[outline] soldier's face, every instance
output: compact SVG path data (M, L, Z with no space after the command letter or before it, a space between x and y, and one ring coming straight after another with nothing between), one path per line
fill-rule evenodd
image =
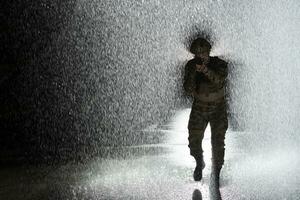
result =
M199 57L203 60L207 60L209 57L209 52L208 48L201 48L201 50L200 48L198 52L197 50L196 57Z

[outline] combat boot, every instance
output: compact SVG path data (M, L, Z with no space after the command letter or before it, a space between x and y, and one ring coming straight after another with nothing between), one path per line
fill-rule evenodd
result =
M196 165L193 176L195 181L201 181L202 177L202 171L205 167L205 163L202 157L198 158L196 158Z

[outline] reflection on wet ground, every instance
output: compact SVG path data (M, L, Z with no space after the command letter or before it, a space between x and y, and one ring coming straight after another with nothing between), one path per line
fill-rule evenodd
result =
M195 189L192 195L192 200L202 200L202 194L200 190L196 189Z
M157 144L115 148L103 147L103 151L107 151L109 156L94 159L80 164L76 163L54 166L41 166L37 167L23 166L6 167L0 170L0 199L11 200L67 200L76 200L80 199L87 200L101 199L105 200L116 199L173 199L218 199L218 191L223 200L256 199L299 199L300 193L299 161L298 154L292 150L288 151L282 150L265 152L253 151L253 145L250 141L252 136L248 133L228 131L226 141L226 151L225 164L221 172L221 181L220 191L212 187L210 182L210 134L209 129L206 133L203 143L206 166L203 172L203 181L194 183L192 175L195 166L195 162L189 155L187 144L187 135L186 124L189 111L185 110L177 113L176 117L162 130L152 129L148 134L154 134L158 131L163 131L168 137L165 143Z

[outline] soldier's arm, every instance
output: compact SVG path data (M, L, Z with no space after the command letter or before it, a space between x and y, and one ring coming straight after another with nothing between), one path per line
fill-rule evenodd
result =
M192 66L190 62L189 62L185 65L184 78L183 87L185 91L188 95L193 95L194 92L196 87L195 84L195 75L196 75L195 71Z
M216 71L212 70L207 68L206 72L204 72L204 75L219 88L223 87L225 80L228 74L228 72L227 63L223 61L217 66L216 70L217 69Z

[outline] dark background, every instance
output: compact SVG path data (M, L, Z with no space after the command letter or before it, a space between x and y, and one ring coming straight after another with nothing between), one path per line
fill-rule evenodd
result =
M73 15L73 11L76 1L31 1L15 0L13 1L1 1L1 27L0 46L1 50L0 85L0 128L1 134L0 138L1 158L3 162L22 160L42 160L52 154L58 155L62 140L68 135L61 132L68 131L64 124L73 123L77 120L75 116L70 116L67 112L67 107L77 110L77 103L73 103L66 95L71 89L62 84L70 81L55 76L56 73L61 73L63 61L60 57L64 51L72 51L66 39L59 45L53 43L54 39L58 37L68 25ZM54 77L62 80L55 81L61 85L53 83ZM65 105L60 106L58 101L62 101ZM74 51L68 54L71 55L76 53ZM72 62L79 62L73 58ZM65 109L62 109L66 104Z
M159 136L151 135L138 131L156 121L162 124L168 119L172 108L176 107L172 98L167 99L162 97L174 94L173 90L163 88L160 80L153 79L154 88L160 88L160 92L149 88L147 92L141 90L139 84L143 84L148 75L147 71L136 74L141 79L134 79L133 89L126 88L127 84L131 82L130 78L121 83L114 74L116 66L122 65L122 61L115 60L114 51L110 51L101 34L95 34L95 30L100 32L105 25L105 20L101 20L102 12L98 13L100 19L96 24L89 15L89 10L84 8L75 11L77 2L73 0L62 1L58 0L29 1L16 0L12 1L1 1L1 65L0 98L1 162L49 162L72 159L79 160L83 157L102 154L101 146L115 146L159 142ZM106 37L113 38L112 30L108 30ZM121 90L114 90L114 85L119 83ZM130 95L130 100L122 98L126 93ZM141 47L138 51L144 52L146 50ZM157 75L157 70L150 72ZM112 52L110 56L106 54Z

